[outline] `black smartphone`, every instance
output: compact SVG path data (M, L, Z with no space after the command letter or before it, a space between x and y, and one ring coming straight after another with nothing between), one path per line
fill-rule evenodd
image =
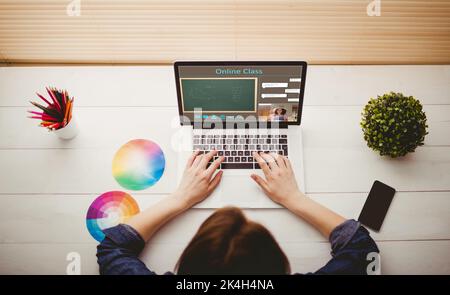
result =
M373 184L359 217L358 220L359 221L366 226L376 231L379 231L381 227L395 193L395 189L377 180Z

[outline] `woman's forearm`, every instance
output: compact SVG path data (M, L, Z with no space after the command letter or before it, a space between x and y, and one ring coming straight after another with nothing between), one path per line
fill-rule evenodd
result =
M299 192L298 197L290 199L290 203L284 205L295 214L309 223L317 229L328 239L331 233L339 224L343 223L346 219L338 214L302 194L304 193Z
M148 241L160 227L190 207L180 197L175 194L173 194L165 198L154 205L127 220L125 223L129 225L135 229L145 241Z

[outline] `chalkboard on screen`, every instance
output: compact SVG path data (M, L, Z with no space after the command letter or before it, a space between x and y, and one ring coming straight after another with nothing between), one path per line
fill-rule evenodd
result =
M184 111L191 112L196 108L202 108L203 111L232 112L256 112L256 92L257 78L181 78L181 87Z

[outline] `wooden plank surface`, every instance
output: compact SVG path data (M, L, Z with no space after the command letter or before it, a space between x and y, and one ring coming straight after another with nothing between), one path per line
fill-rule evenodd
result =
M164 177L152 188L139 192L132 192L142 209L162 198L174 189L176 153L170 143L179 130L172 67L56 67L0 68L0 204L0 274L64 273L67 262L64 256L72 250L82 254L83 273L96 274L95 242L88 234L85 225L85 214L90 203L99 193L120 188L111 175L111 160L118 147L132 138L148 138L160 143L166 155L167 167ZM309 196L349 218L357 218L374 178L393 185L399 192L395 197L380 233L371 232L382 250L382 273L399 274L450 274L450 259L448 252L450 237L450 120L450 66L329 66L312 66L308 72L302 127L303 132L306 190ZM369 97L389 90L401 91L421 99L428 118L430 132L422 148L402 159L381 158L365 145L359 125L361 109ZM294 271L313 271L329 259L329 244L313 228L283 209L245 209L249 217L264 224L271 230L288 255ZM25 117L29 99L34 99L35 90L42 91L47 84L67 88L77 97L75 113L81 133L72 141L60 141L53 135L35 126L36 122ZM213 211L209 209L192 209L164 227L155 237L143 254L143 259L158 272L171 270L181 252L200 224Z
M136 67L102 67L80 66L78 67L0 67L0 106L29 106L29 100L36 98L35 91L43 92L46 86L54 86L68 89L69 93L76 98L75 107L82 106L173 106L177 105L173 70L171 66ZM420 99L423 104L450 104L450 98L448 92L450 82L450 66L406 66L308 66L304 105L365 105L370 98L391 91L400 91L407 95L412 95ZM21 84L26 81L26 88Z
M306 145L304 148L305 182L306 193L331 192L367 192L375 179L386 182L394 187L399 191L439 191L450 190L450 147L423 147L407 157L400 159L381 158L369 149L358 147L310 147ZM43 193L66 193L70 194L99 192L114 189L121 189L112 176L111 163L117 149L27 149L25 150L1 150L0 155L0 165L9 168L0 170L2 192L16 194ZM165 175L158 183L147 191L153 193L170 193L175 189L176 169L176 157L175 152L170 153L171 149L165 149L167 157Z
M38 121L27 118L30 107L0 107L0 133L2 137L0 144L0 149L9 149L84 148L114 148L127 141L131 138L152 138L167 144L170 137L179 131L178 116L178 110L174 107L101 107L82 107L76 108L75 114L80 131L79 135L71 141L62 141L45 129L37 127ZM362 106L304 106L302 126L305 145L311 147L366 147L360 126ZM424 110L428 118L429 132L425 141L426 146L450 146L450 137L447 132L450 128L450 105L425 105ZM164 126L165 128L155 128L155 126ZM117 132L104 132L109 130L114 130Z
M80 108L79 115L80 135L71 141L61 141L41 128L34 127L36 122L25 117L25 108L3 108L0 112L4 114L0 122L0 130L5 136L0 147L4 149L0 155L0 163L12 169L0 171L3 193L81 193L100 192L106 188L111 189L117 186L110 172L112 159L116 150L124 143L133 138L151 138L163 147L167 161L166 176L149 192L154 193L170 193L174 188L174 183L169 180L176 176L176 153L172 141L178 130L176 110L172 108ZM399 190L406 191L446 190L450 189L448 180L450 168L450 148L447 134L450 126L447 117L450 113L449 106L439 106L432 105L426 106L430 119L430 139L424 147L418 148L416 152L401 159L382 158L366 147L359 125L360 115L360 107L305 107L305 114L303 132L307 192L364 192L369 190L372 180L377 178L391 184ZM352 169L341 169L352 162ZM64 179L74 179L70 184L65 183ZM90 178L94 177L98 180L94 184ZM42 181L47 178L46 185L42 187ZM67 159L63 165L58 165L63 159ZM155 126L165 126L165 128L155 128Z

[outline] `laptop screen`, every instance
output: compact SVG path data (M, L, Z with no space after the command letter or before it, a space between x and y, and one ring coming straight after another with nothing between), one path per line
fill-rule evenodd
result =
M268 62L259 64L246 62L245 64L212 62L177 62L175 66L180 114L186 117L189 121L200 120L214 120L219 119L223 121L233 120L238 121L253 118L260 122L282 122L300 124L301 108L304 86L303 76L306 69L306 63L292 62L282 63Z

